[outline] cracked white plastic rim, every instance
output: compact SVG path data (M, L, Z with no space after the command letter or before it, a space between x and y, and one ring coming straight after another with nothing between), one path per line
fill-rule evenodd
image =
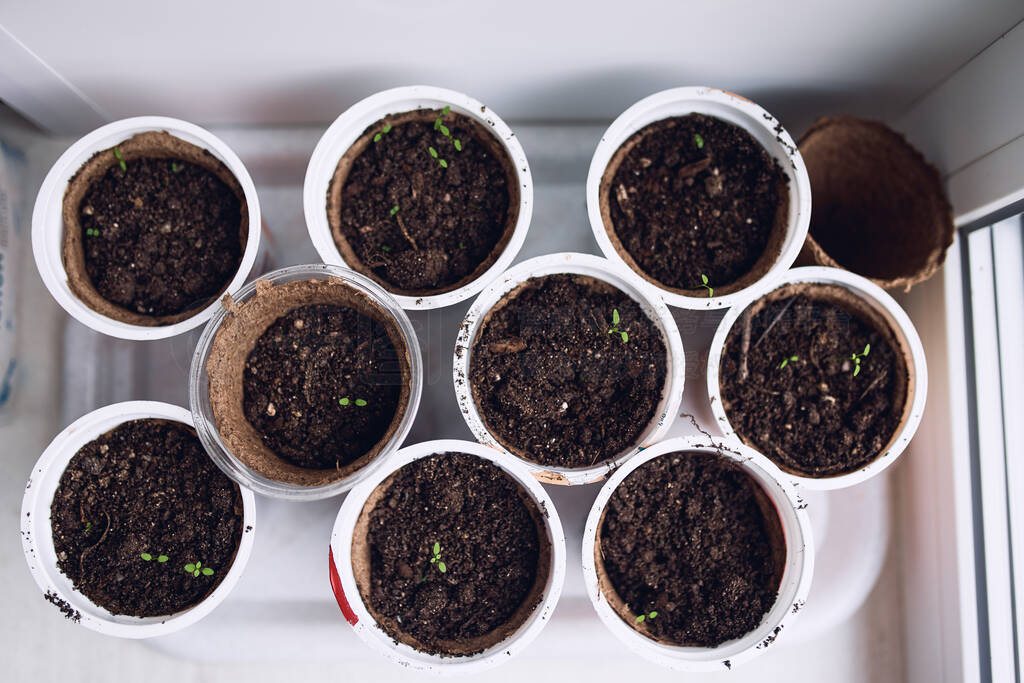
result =
M413 670L442 675L476 673L502 664L526 648L539 634L551 617L561 594L565 575L566 553L564 532L555 506L549 495L518 460L478 443L459 440L435 440L407 446L390 458L387 465L360 482L350 491L340 509L332 533L331 550L345 599L357 619L352 626L359 638L371 649L394 663ZM406 465L424 457L447 452L465 453L490 461L514 479L536 503L546 526L551 548L551 569L547 583L538 605L524 623L509 637L480 653L463 657L447 657L424 653L394 639L378 626L361 598L352 569L351 554L353 530L368 497L386 478Z
M785 634L805 605L813 575L814 549L810 520L806 512L806 504L800 500L792 484L772 462L752 449L732 439L713 440L704 436L689 436L669 439L647 449L614 473L601 489L588 516L583 536L582 559L585 589L602 622L629 649L648 660L675 670L691 672L713 672L726 671L761 654ZM721 455L733 459L760 485L777 510L786 542L786 559L776 602L764 616L759 626L743 636L714 647L677 646L662 644L640 633L624 621L608 602L598 586L594 555L594 549L601 517L611 495L618 485L636 469L654 458L677 451L694 451Z
M54 594L79 613L81 625L102 634L124 638L137 639L166 635L190 626L209 614L225 599L241 578L252 550L256 527L254 494L240 486L243 509L241 540L231 567L215 590L197 605L171 615L142 618L124 615L113 615L74 588L69 578L58 569L52 534L50 508L61 478L69 462L81 447L124 422L141 419L155 418L178 422L193 427L191 413L184 408L165 403L146 401L131 401L109 405L89 413L74 422L55 437L34 466L23 497L21 516L21 532L23 551L34 580L44 594Z
M601 215L599 196L600 182L607 166L617 150L635 133L650 124L667 118L697 113L713 116L743 128L755 138L772 158L778 162L788 179L789 202L785 236L780 251L771 267L759 280L738 291L719 296L685 295L667 288L638 273L648 283L659 290L669 305L696 310L728 308L745 298L747 292L765 282L779 279L796 259L806 239L811 215L811 188L805 165L793 139L776 118L754 102L729 92L709 87L680 87L659 92L640 100L620 115L603 134L592 159L586 185L587 206L591 228L601 250L606 257L627 268L631 267L613 245Z
M887 449L866 465L853 472L836 476L817 478L801 476L787 472L786 476L801 488L812 490L836 490L855 485L876 476L893 464L911 441L922 419L927 395L927 368L923 346L915 327L906 313L892 297L868 279L847 271L829 267L811 266L791 269L780 281L765 284L749 293L745 299L726 313L718 327L709 351L707 375L707 391L716 422L724 434L741 439L729 420L722 403L719 374L725 342L732 327L746 308L763 296L785 285L799 283L818 283L843 287L861 299L881 314L909 351L907 400L910 404L910 411L902 422Z
M570 485L594 483L603 479L628 459L665 436L677 416L682 398L685 376L685 355L680 335L672 314L657 292L631 271L602 257L571 252L563 252L533 258L516 265L487 287L474 302L460 327L456 343L453 365L453 378L457 400L464 419L478 441L519 459L544 483ZM590 467L572 468L544 466L521 458L507 449L485 426L473 399L470 384L470 370L472 347L484 317L505 295L529 279L561 273L584 275L609 283L632 298L661 331L666 348L666 378L662 396L652 419L633 445L612 457Z
M475 120L492 133L504 147L511 161L519 186L519 204L517 217L512 236L495 262L477 278L456 289L438 294L417 296L396 294L386 284L377 282L396 298L404 309L425 310L453 305L475 295L509 266L523 245L531 221L533 206L533 181L526 155L514 133L502 119L480 102L460 92L431 86L418 85L395 88L377 93L358 102L341 114L324 133L314 150L307 168L303 189L304 211L308 232L314 246L325 263L353 267L345 262L335 243L327 217L326 205L329 186L340 159L369 126L387 115L421 109L440 109L450 105L451 111Z
M43 282L58 304L79 322L100 333L128 340L153 340L171 337L198 327L207 321L220 306L220 300L224 294L234 294L244 283L254 266L259 249L261 233L261 213L255 186L247 170L237 155L222 140L203 128L179 119L155 116L145 116L119 120L98 128L72 144L54 163L40 187L32 215L32 243L34 259ZM115 146L136 134L150 131L163 131L206 150L223 163L235 177L242 189L248 209L248 235L245 249L238 269L222 294L188 318L170 325L150 326L131 324L108 317L92 309L74 294L70 288L62 256L64 226L62 212L64 195L69 181L85 162L98 152Z

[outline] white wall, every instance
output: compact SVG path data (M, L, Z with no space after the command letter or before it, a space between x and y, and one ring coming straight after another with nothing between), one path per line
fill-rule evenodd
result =
M799 132L815 114L844 111L892 118L1024 16L1021 0L761 0L597 0L569 2L530 0L378 0L265 2L183 0L159 5L133 0L56 1L52 0L0 0L0 24L14 39L0 42L0 96L50 127L67 129L67 118L47 111L46 101L60 101L50 90L27 94L3 78L3 70L17 63L17 75L32 86L54 76L37 64L43 76L35 77L11 52L27 49L57 73L52 92L70 85L94 103L104 119L151 112L174 115L205 123L325 122L358 99L378 89L417 81L443 85L470 92L509 119L610 119L638 97L668 86L704 84L733 89L760 101ZM88 115L75 114L86 128Z

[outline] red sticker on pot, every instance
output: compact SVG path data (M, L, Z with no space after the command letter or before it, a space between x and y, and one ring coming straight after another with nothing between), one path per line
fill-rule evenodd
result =
M333 555L333 549L329 548L329 573L331 586L338 604L344 616L349 623L354 626L358 623L358 617L351 608L343 590L340 578L336 566Z

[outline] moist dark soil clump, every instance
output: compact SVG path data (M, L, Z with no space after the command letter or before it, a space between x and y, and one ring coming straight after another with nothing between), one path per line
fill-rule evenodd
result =
M636 302L618 288L592 278L562 274L531 279L497 306L483 323L472 348L471 383L474 398L486 427L508 448L522 457L546 466L585 467L604 461L634 444L654 417L666 383L667 349L659 329ZM617 310L619 323L613 321Z
M609 581L623 604L619 612L630 625L659 641L712 648L754 630L775 602L782 575L785 553L781 524L772 504L750 476L724 456L691 452L675 452L655 458L631 473L611 495L600 530L600 557Z
M360 458L384 437L398 408L401 385L398 353L389 337L387 325L341 305L318 304L299 307L279 318L260 336L245 363L243 407L247 421L259 432L264 444L280 457L300 467L319 469L340 467Z
M105 299L133 312L154 316L178 314L203 305L223 291L240 266L243 248L240 230L242 222L241 201L234 191L212 172L198 165L181 160L142 157L111 166L87 191L79 207L85 269L97 292Z
M446 453L424 458L399 469L369 515L368 536L370 567L369 605L387 632L399 640L411 637L419 650L445 654L472 654L475 648L466 646L467 642L486 636L509 622L513 615L528 615L538 600L537 582L542 553L537 521L525 502L521 487L495 465L468 454Z
M170 615L200 603L220 584L232 565L242 534L242 502L239 488L215 467L191 429L176 422L154 419L128 421L82 447L71 460L61 478L51 508L53 538L59 568L85 596L113 613L142 617ZM213 573L186 571L185 566L199 564Z
M363 266L392 289L409 293L434 293L451 289L492 262L518 212L518 188L509 175L510 160L499 158L500 145L485 138L491 134L466 116L438 111L426 111L380 120L363 133L370 141L353 161L340 192L340 207L332 225Z
M904 358L877 327L847 307L803 294L775 298L754 312L748 307L728 336L723 353L720 380L723 404L733 429L747 442L789 472L812 477L834 476L854 471L875 459L887 445L901 420L907 388L907 372ZM860 371L852 354L862 354L870 343L868 354L859 358Z
M780 248L771 241L788 205L787 178L778 164L748 132L721 119L696 113L655 122L637 132L623 145L624 155L603 191L617 240L643 273L662 285L679 290L702 291L702 275L706 275L711 287L725 293L728 287L752 271L767 250Z

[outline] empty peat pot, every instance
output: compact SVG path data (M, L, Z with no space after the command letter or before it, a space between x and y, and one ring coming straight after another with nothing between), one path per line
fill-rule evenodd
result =
M767 456L802 486L811 489L836 489L860 483L891 465L913 437L923 413L927 390L927 372L923 348L911 320L892 298L870 281L847 271L822 267L804 267L791 270L776 288L728 312L718 328L709 353L707 383L712 409L720 428Z
M594 152L587 181L587 205L591 226L602 252L609 259L624 264L660 290L668 304L694 310L730 307L758 282L775 280L793 264L805 239L811 215L810 185L799 151L779 121L752 101L722 90L688 86L659 92L635 103L609 126Z
M803 608L811 584L814 551L809 518L791 483L771 462L744 445L728 439L717 445L705 437L680 437L655 444L617 470L602 487L588 516L584 532L582 554L585 589L601 619L618 639L643 658L674 669L699 672L728 670L770 647Z
M330 545L330 579L340 609L365 644L390 660L408 668L439 673L474 673L506 662L535 639L552 614L560 594L565 572L565 541L559 517L548 494L517 459L472 441L438 440L405 447L352 489L339 510Z
M67 618L99 633L126 638L145 638L169 634L193 624L211 612L238 583L250 555L255 533L254 495L225 477L210 461L194 431L188 410L161 402L133 401L106 406L81 417L54 438L34 467L23 498L21 520L22 545L31 572L44 597Z
M530 223L533 199L532 180L525 154L511 130L495 113L476 100L458 92L427 86L411 86L384 91L362 100L344 112L326 131L311 156L304 184L304 209L310 237L325 263L343 264L373 279L393 295L405 309L426 309L447 306L471 297L508 267L522 245Z
M846 269L868 278L881 287L906 289L931 277L943 262L947 248L952 244L954 229L951 207L946 197L939 172L905 138L882 123L849 116L819 118L799 140L799 148L805 162L813 196L813 209L809 231L800 262Z
M528 260L512 268L484 290L471 307L459 331L454 356L454 384L461 412L477 440L520 458L544 483L583 484L598 481L639 451L664 436L676 416L683 391L685 361L682 344L673 317L656 292L627 270L595 255L557 253Z
M190 372L190 403L199 436L214 460L232 479L262 494L289 499L314 499L334 495L347 489L401 445L414 419L422 389L422 363L417 339L407 316L394 299L368 278L341 267L320 264L282 268L247 284L234 298L226 298L198 341Z
M213 315L220 295L236 291L245 281L256 260L260 239L260 208L253 183L239 157L220 139L194 124L166 117L139 117L112 122L79 139L53 164L38 193L32 220L33 251L40 276L58 303L73 317L98 332L126 339L157 339L173 336L201 325Z

